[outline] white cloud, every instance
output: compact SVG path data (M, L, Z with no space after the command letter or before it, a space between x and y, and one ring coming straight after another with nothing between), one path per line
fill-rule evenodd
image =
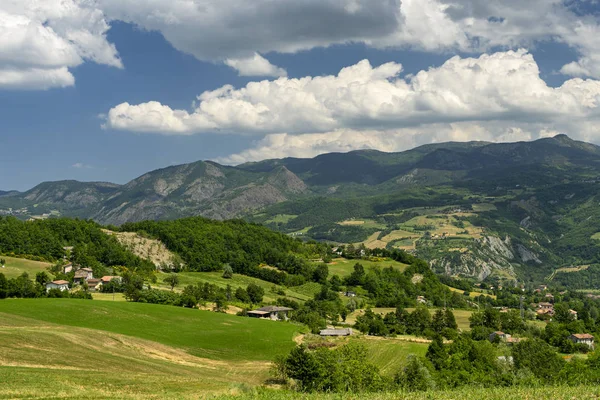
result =
M66 87L74 85L75 80L73 76L66 67L52 68L0 68L0 89L10 89L31 90L48 89L56 87Z
M594 57L598 49L597 39L600 22L595 15L581 15L572 2L561 0L512 0L492 1L470 0L305 0L275 2L271 0L172 0L167 2L156 0L95 0L97 6L103 10L109 18L127 21L149 30L159 31L176 48L201 60L212 61L251 59L255 53L265 54L271 52L290 53L338 44L361 43L378 48L393 48L406 47L434 51L453 51L458 50L480 52L499 47L508 48L530 47L541 41L556 41L565 43L580 52L582 67L576 70L572 67L564 69L564 73L574 72L600 78L600 60Z
M285 70L274 65L256 52L252 57L237 59L226 59L225 64L237 70L240 76L258 76L281 77L287 76L287 72Z
M341 70L337 76L304 77L299 79L281 78L271 81L252 82L240 89L227 86L198 95L199 104L191 111L172 109L155 101L138 105L120 104L109 111L105 126L115 129L168 134L188 134L208 132L251 134L287 133L292 134L326 132L338 129L379 130L466 121L512 120L547 122L563 118L576 119L597 118L600 114L600 81L571 79L558 88L549 87L539 76L539 69L532 55L523 50L481 55L477 58L453 57L439 67L421 71L410 77L401 77L402 66L393 62L374 67L366 60Z
M74 164L70 167L77 169L90 169L94 168L90 165L79 162L78 162Z
M68 69L80 65L86 60L120 68L122 64L115 47L106 40L106 33L109 27L101 10L91 6L89 1L73 0L3 0L0 6L0 88L21 89L45 89L74 85L74 78Z
M567 75L600 77L599 18L594 15L582 15L573 9L573 3L560 0L513 0L491 1L469 0L300 0L296 1L246 0L3 0L0 5L0 68L12 70L38 68L71 68L88 61L121 68L122 64L114 45L105 39L109 21L120 20L135 24L143 29L158 31L177 49L204 61L224 63L233 67L243 76L286 76L284 70L272 64L261 55L272 52L289 53L341 44L360 43L377 48L413 48L433 52L463 51L477 53L500 47L507 48L531 47L542 41L556 41L567 44L580 54L577 60L566 64L560 71ZM25 88L35 88L34 81L24 84ZM52 87L51 82L39 88ZM20 87L16 82L11 87Z

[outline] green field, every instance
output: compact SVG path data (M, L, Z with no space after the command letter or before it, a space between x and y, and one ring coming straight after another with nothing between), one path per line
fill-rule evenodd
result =
M402 338L397 339L391 338L369 337L355 338L350 340L363 345L367 348L369 361L378 366L383 374L391 376L396 375L410 354L414 354L420 356L425 356L429 344L409 341Z
M184 309L168 306L61 299L42 299L38 300L2 300L0 307L0 398L66 398L89 399L110 398L127 399L198 398L199 394L220 393L237 393L242 389L261 385L269 376L270 361L275 355L288 352L295 344L292 339L298 327L287 323L259 320L203 311Z
M6 261L5 268L0 268L0 273L3 273L6 277L10 279L20 276L23 272L27 272L29 274L30 278L35 279L35 276L38 272L45 271L47 272L47 268L52 264L43 262L33 261L25 259L2 256L0 258L7 260Z
M125 301L125 297L124 297L123 293L102 293L96 292L91 294L93 295L92 296L93 300L108 301Z
M0 313L30 318L43 322L98 330L135 337L182 349L194 356L220 360L272 360L276 355L286 353L294 346L293 335L301 328L295 324L252 319L205 311L175 307L137 303L64 299L8 299L0 302Z
M178 274L180 281L179 290L188 285L195 285L199 283L209 283L224 288L229 284L234 292L239 287L246 288L251 282L263 288L265 293L264 298L264 302L269 303L275 302L278 297L284 297L272 291L274 287L279 290L284 290L287 298L298 301L305 301L313 297L315 292L305 290L302 286L298 287L289 288L278 285L255 278L235 273L231 279L226 279L222 277L222 272L183 272ZM171 289L163 280L167 274L157 274L159 288L166 289Z
M407 267L407 265L390 259L386 259L381 261L357 260L350 260L342 258L335 258L332 262L328 264L329 272L329 277L336 274L342 277L348 276L353 272L353 268L356 263L360 263L367 270L372 267L386 268L391 266L398 269L402 271Z

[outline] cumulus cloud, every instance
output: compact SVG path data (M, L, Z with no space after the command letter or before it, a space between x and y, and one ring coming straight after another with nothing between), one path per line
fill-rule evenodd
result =
M0 88L25 90L44 89L48 89L58 87L66 87L74 85L75 80L73 76L65 66L58 68L0 68Z
M285 70L274 65L256 52L252 57L239 59L229 59L225 60L225 64L237 70L240 76L256 76L279 77L283 77L287 76L287 72Z
M439 67L421 71L414 75L401 77L402 65L388 62L375 68L366 60L342 69L338 75L306 77L298 79L282 78L270 81L251 82L238 90L228 85L198 96L199 103L191 111L174 109L156 102L133 105L123 103L111 109L107 114L106 127L114 129L167 134L188 134L208 132L251 134L289 133L294 134L326 132L338 129L377 130L466 121L488 121L492 120L553 121L559 118L597 118L600 114L600 81L573 78L557 88L550 87L541 79L538 66L531 54L523 50L485 54L477 58L453 57Z
M340 44L361 43L378 48L393 48L406 47L432 51L452 51L481 52L500 47L516 48L533 46L540 41L554 40L565 43L580 52L581 58L572 65L563 69L562 73L600 77L600 60L593 56L597 48L598 16L591 14L585 15L571 2L560 0L513 0L491 1L469 0L301 0L293 2L274 2L270 0L229 0L225 1L205 0L174 0L167 2L152 0L95 0L96 4L111 18L127 21L149 30L159 31L176 48L202 60L215 61L251 59L256 52L263 54L271 52L293 53L303 50Z
M500 48L534 47L538 42L552 40L567 44L580 54L579 58L568 63L561 69L561 73L581 77L600 77L600 63L598 37L600 22L597 14L584 14L571 2L560 0L513 0L491 1L469 0L299 0L294 2L265 0L170 0L3 0L0 5L0 69L71 68L87 60L120 68L122 64L114 45L105 39L110 21L119 20L134 24L143 29L160 32L174 47L203 61L224 63L236 69L243 76L286 76L285 72L260 55L272 52L289 53L341 44L360 43L377 48L411 48L434 52L460 51L478 53ZM34 88L35 79L24 87Z
M68 69L82 64L85 60L120 68L122 64L114 45L107 42L106 33L109 28L102 11L92 6L87 2L76 0L3 0L0 6L0 88L17 89L45 89L74 85L74 78Z

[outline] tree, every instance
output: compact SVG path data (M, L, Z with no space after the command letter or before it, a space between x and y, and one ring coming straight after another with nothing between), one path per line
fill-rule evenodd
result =
M253 283L252 283L247 286L247 287L246 291L249 297L251 303L256 304L258 304L262 302L264 294L264 289L261 287Z
M535 376L551 384L564 365L564 361L550 345L539 339L523 340L514 346L513 351L514 364L517 369L527 369L532 372Z
M170 273L163 281L169 285L170 285L171 289L171 291L173 291L175 286L177 286L179 283L179 277L178 275L174 273Z
M337 292L338 290L339 292L343 283L341 279L338 275L333 275L330 279L330 281L331 289Z
M309 391L317 390L320 379L324 374L325 372L320 364L304 345L300 345L292 350L286 359L286 370L289 377L298 381L302 390Z
M223 269L223 273L222 277L226 279L231 279L233 276L233 271L232 267L228 264L225 264Z
M557 322L565 324L570 322L574 320L575 318L570 312L569 306L565 303L559 303L554 306L554 318Z
M36 274L36 282L40 284L41 286L45 286L47 284L46 283L50 282L50 277L46 272L42 271L41 271Z
M407 360L407 363L400 373L396 378L397 384L406 390L411 391L426 391L435 388L435 382L430 372L423 361L418 357L414 355L410 355Z
M329 272L328 266L325 264L319 264L315 269L313 273L313 279L314 281L322 284L326 282Z
M427 359L431 362L436 369L439 370L443 369L446 360L448 356L446 350L444 346L442 337L440 335L436 335L434 339L429 346L426 355Z
M249 296L246 290L241 287L238 287L235 292L234 297L235 295L235 298L244 303L250 303L251 301Z

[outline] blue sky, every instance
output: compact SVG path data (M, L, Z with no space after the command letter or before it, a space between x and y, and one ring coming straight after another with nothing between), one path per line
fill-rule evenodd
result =
M596 35L600 33L599 6L595 1L563 2L542 0L485 2L462 0L447 4L442 0L372 2L360 0L320 1L274 2L267 0L253 2L193 0L119 2L111 0L84 2L69 0L71 7L58 11L58 0L10 0L0 6L0 149L0 190L26 190L43 181L69 179L123 183L153 169L207 158L230 164L284 156L310 157L324 152L374 148L384 151L400 151L420 144L453 140L531 140L560 133L600 144L600 48Z

